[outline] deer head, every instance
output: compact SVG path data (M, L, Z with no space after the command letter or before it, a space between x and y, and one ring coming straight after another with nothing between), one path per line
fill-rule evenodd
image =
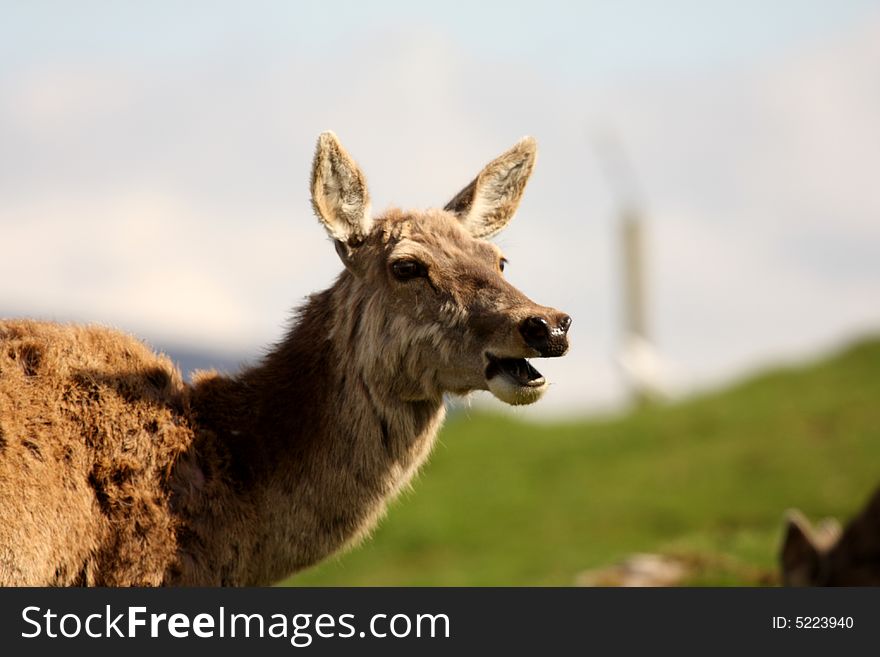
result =
M442 209L407 211L393 209L376 218L371 215L370 198L362 172L331 131L319 136L311 177L312 205L334 243L346 270L352 292L350 313L361 314L350 338L360 344L352 353L364 371L380 370L395 377L397 391L402 397L416 399L486 389L508 404L529 404L540 398L548 386L544 377L525 359L562 356L568 349L567 333L572 319L568 315L533 302L504 278L505 259L499 247L485 240L502 230L515 214L535 161L536 143L527 137L490 163Z
M787 512L785 533L780 557L782 569L783 583L788 586L880 586L880 488L878 488L859 513L847 523L843 531L836 521L827 518L814 529L802 513L796 510Z

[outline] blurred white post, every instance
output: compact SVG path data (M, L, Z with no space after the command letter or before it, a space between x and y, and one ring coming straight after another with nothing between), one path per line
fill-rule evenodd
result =
M649 335L647 319L647 306L644 257L645 239L644 220L641 214L633 208L623 208L619 214L622 273L622 340L618 360L630 390L632 401L638 405L644 405L662 396L661 391L662 366L658 355Z
M663 397L662 362L649 338L647 287L645 279L645 219L641 207L634 174L625 157L621 145L610 133L606 133L596 145L618 205L617 218L621 268L621 293L622 333L617 360L634 404L641 405Z

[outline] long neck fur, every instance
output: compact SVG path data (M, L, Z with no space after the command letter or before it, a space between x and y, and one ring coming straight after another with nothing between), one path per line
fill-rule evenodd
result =
M198 431L192 449L177 462L172 478L173 506L181 521L179 562L168 575L172 583L206 583L248 585L271 583L312 564L364 536L384 512L386 503L409 481L430 450L444 414L441 395L412 395L418 386L398 370L393 377L388 374L396 358L367 342L366 322L379 326L386 319L368 314L380 312L362 281L345 271L331 288L310 298L286 337L267 354L261 363L234 378L211 376L195 381L192 402Z

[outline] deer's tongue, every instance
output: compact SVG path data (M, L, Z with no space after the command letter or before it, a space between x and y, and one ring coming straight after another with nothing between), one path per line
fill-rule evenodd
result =
M543 385L545 381L544 377L524 358L496 358L490 356L489 363L486 370L486 376L487 380L502 374L505 375L521 386L535 387Z

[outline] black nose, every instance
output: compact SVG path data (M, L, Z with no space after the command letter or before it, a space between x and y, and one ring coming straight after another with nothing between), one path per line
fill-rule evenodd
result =
M562 314L557 318L553 327L547 317L534 316L526 319L519 325L519 330L527 345L536 350L544 357L561 356L568 350L567 332L572 322L570 316Z

